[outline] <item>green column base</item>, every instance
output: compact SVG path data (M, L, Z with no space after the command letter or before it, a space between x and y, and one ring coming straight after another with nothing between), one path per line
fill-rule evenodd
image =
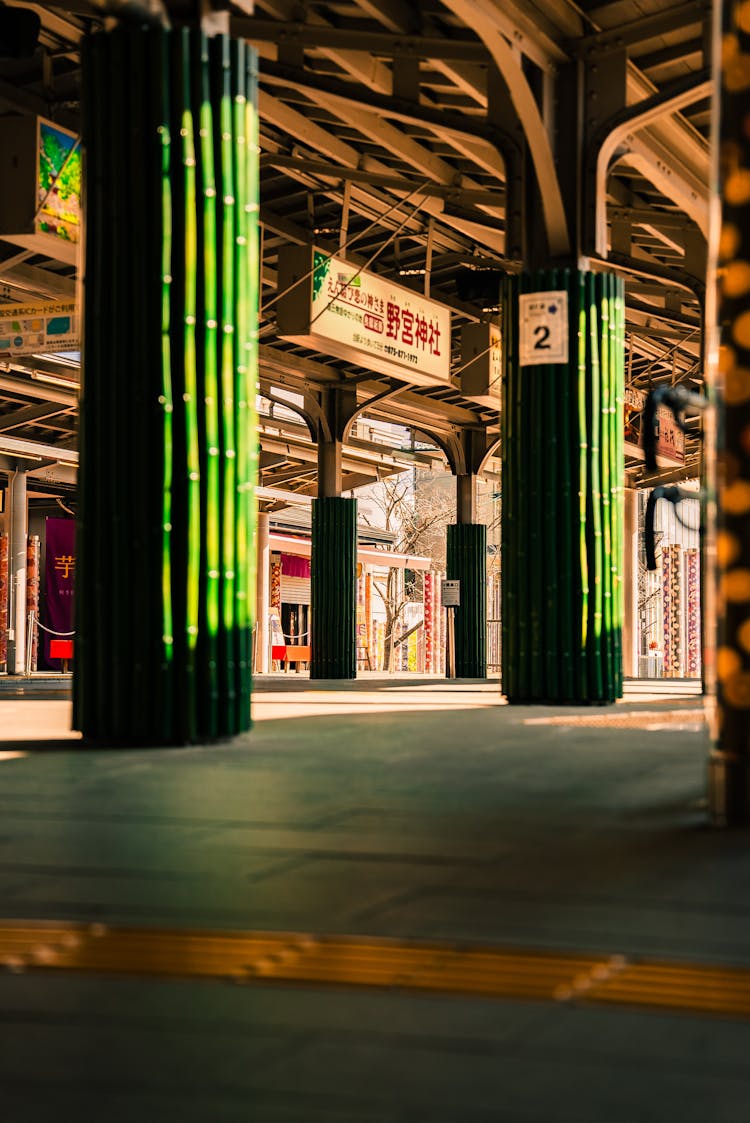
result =
M561 269L541 272L509 281L505 293L504 326L502 541L502 688L510 703L610 703L622 695L622 586L623 502L624 290L622 280L614 275ZM562 315L563 298L567 298L568 362L519 364L519 294L540 294ZM546 342L543 326L535 337L542 348Z
M330 497L314 499L312 506L311 616L311 654L310 675L312 679L356 679L356 587L357 503L355 499Z
M463 524L449 524L447 528L447 578L460 580L460 606L455 610L456 678L487 678L486 641L486 525L468 523Z

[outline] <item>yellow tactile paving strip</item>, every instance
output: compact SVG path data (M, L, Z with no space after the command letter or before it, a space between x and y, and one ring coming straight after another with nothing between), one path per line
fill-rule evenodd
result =
M566 714L524 719L525 725L582 726L620 728L639 728L648 730L653 727L662 728L669 725L681 726L685 725L700 726L706 720L703 709L692 708L678 710L662 711L658 710L577 714Z
M66 971L102 974L221 979L250 983L258 981L409 989L490 997L614 1004L742 1018L750 1017L750 969L699 964L631 960L618 955L608 957L467 946L436 945L387 939L319 936L289 933L203 931L28 921L0 921L0 966L8 971Z

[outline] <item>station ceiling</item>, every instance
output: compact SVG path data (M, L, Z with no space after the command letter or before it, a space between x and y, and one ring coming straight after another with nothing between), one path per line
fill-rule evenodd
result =
M410 426L420 442L448 442L463 427L486 433L488 447L499 432L498 410L462 391L458 338L463 325L493 317L494 300L475 286L493 269L514 272L522 266L500 133L519 135L543 185L536 200L549 240L562 255L576 237L560 219L560 193L543 170L554 147L562 77L585 68L591 115L581 143L597 136L599 161L590 174L598 199L582 248L595 265L599 256L625 275L627 302L627 381L638 389L663 381L685 381L694 391L702 387L702 315L709 202L710 52L711 4L705 0L579 0L344 0L340 2L259 0L229 5L232 32L253 42L260 55L262 290L260 374L269 414L263 421L262 484L315 494L314 454L305 426L272 400L278 389L309 396L322 386L354 385L360 402L375 399L348 450L344 485L353 487L429 454L403 452L390 457L367 435L367 417ZM291 245L310 244L334 254L345 241L348 260L431 296L452 312L454 348L450 386L408 387L355 365L282 341L276 328L279 254ZM109 5L78 0L56 5L10 4L35 10L43 21L39 47L30 59L0 58L0 115L34 112L75 130L79 126L80 43L87 30L103 25ZM39 442L47 449L39 474L54 460L54 451L75 449L76 389L44 381L44 374L76 382L76 371L48 357L4 365L0 378L0 468L13 465L12 439ZM75 296L76 268L0 241L0 302ZM696 417L688 441L686 474L696 474L699 451ZM167 4L174 19L190 4ZM632 461L632 480L643 474ZM617 94L618 65L624 99Z

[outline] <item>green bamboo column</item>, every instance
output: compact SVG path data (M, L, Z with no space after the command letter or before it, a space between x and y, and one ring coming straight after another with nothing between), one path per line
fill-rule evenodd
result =
M622 280L610 275L551 269L508 280L504 293L503 470L502 557L503 591L502 683L509 702L611 702L622 695L622 516L624 471L622 421L624 382L624 293ZM567 292L569 352L567 363L520 366L518 293Z
M311 655L310 678L315 679L356 679L356 590L357 500L339 497L325 497L313 500L312 509L311 610Z
M459 523L447 525L447 549L446 568L447 578L460 580L460 604L455 610L455 639L456 655L455 662L456 678L486 678L487 671L486 654L486 525L474 523Z
M704 669L707 689L716 697L710 701L713 744L709 765L709 804L712 821L721 826L745 824L750 821L750 533L750 333L750 139L747 126L750 103L747 62L750 51L746 6L727 0L722 7L721 66L717 68L717 94L720 98L720 134L717 139L720 170L721 230L714 229L710 258L720 266L708 274L716 285L706 317L713 328L711 310L717 306L721 348L718 369L711 363L709 388L716 410L709 412L706 457L710 500L709 509L711 533L704 553L709 567L704 587L705 625Z
M74 723L92 743L181 744L229 736L249 728L253 573L254 483L257 466L257 356L258 190L256 54L243 43L220 35L209 39L196 29L168 30L131 24L88 37L83 50L86 231L84 360L81 411L81 500L78 532L77 639L74 684Z

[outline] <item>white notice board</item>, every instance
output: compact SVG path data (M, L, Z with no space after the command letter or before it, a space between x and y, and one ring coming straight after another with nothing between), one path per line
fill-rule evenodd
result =
M441 583L441 599L444 607L456 607L460 606L460 580L447 580L443 579Z
M568 315L568 292L563 290L523 294L519 295L519 322L520 366L553 363L567 363L569 358Z

